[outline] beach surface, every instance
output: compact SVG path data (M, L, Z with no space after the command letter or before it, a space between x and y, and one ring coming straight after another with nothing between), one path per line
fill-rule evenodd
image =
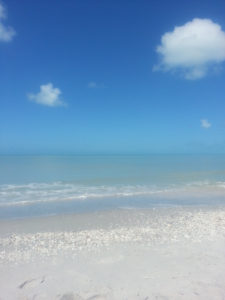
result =
M196 207L181 207L163 207L144 209L121 209L74 214L22 219L6 220L0 220L0 267L1 271L0 286L0 300L29 299L59 299L63 300L86 299L145 299L225 299L225 207Z

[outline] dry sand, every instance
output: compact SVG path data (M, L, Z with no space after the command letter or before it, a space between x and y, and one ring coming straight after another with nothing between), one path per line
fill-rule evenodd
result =
M118 210L92 213L6 221L0 221L0 300L29 299L59 299L63 300L82 299L143 299L207 299L214 300L225 299L225 208L219 207L204 207L200 208L183 207L163 208L139 210Z

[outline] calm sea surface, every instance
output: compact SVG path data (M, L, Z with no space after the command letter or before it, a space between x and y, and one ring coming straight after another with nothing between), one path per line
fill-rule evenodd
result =
M161 206L174 205L225 205L225 155L176 155L108 156L0 156L0 218L25 217L54 214L67 213L105 209Z

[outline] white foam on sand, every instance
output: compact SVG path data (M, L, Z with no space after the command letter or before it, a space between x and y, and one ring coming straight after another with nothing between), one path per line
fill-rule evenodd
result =
M225 299L225 208L181 208L163 208L140 210L119 210L95 213L52 217L36 219L5 221L0 221L0 266L1 270L0 285L0 300L23 299L119 299Z

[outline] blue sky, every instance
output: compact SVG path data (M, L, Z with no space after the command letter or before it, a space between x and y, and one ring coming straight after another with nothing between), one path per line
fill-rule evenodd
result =
M99 153L166 153L225 152L225 4L224 0L206 1L140 1L50 0L31 1L6 0L0 4L0 154L54 154Z

